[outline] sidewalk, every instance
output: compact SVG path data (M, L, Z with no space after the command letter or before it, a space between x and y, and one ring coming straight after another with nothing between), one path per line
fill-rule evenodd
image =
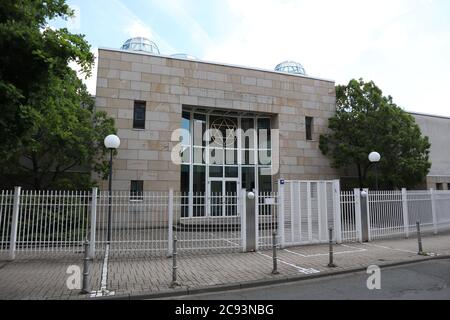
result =
M114 292L114 298L151 297L178 294L187 294L195 291L216 289L226 286L237 288L253 284L294 279L338 273L364 268L373 265L381 266L427 259L431 258L417 255L417 238L375 241L365 244L348 244L336 245L334 260L338 268L328 268L328 245L305 246L278 250L278 267L279 275L272 275L272 251L266 251L251 253L239 253L200 255L179 255L178 260L178 280L181 286L173 290L169 287L172 277L172 260L168 258L158 259L134 255L118 256L110 256L107 269L107 290ZM90 299L90 295L80 295L78 290L69 290L66 285L67 277L66 270L71 265L83 266L81 257L51 258L21 258L13 262L8 262L0 257L0 299ZM423 237L423 247L425 251L437 256L450 255L450 233ZM96 259L91 268L91 289L95 291L100 289L102 276L103 263L102 259Z

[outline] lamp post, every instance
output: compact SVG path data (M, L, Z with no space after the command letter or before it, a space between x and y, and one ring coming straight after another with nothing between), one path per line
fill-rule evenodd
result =
M373 164L375 164L375 172L376 186L376 190L378 190L378 164L381 158L381 155L377 152L371 152L369 155L369 161Z
M109 176L109 192L108 221L108 226L107 243L110 244L111 238L111 218L112 196L112 175L113 157L113 153L120 145L120 140L118 136L114 135L109 135L105 138L104 143L105 147L110 150Z

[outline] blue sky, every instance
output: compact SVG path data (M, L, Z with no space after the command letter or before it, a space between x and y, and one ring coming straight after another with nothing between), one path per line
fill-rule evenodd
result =
M384 93L392 95L395 102L407 110L412 111L450 116L450 103L447 95L450 90L450 0L380 0L376 1L350 0L221 0L71 0L67 2L77 11L77 19L68 22L58 21L50 22L53 27L68 26L72 32L85 34L94 51L99 47L119 48L127 38L134 36L146 36L155 41L163 54L188 53L206 60L270 69L283 60L293 60L301 62L309 75L335 80L339 84L347 83L349 79L362 77L367 80L373 80L383 89ZM95 92L95 78L86 81L90 90Z

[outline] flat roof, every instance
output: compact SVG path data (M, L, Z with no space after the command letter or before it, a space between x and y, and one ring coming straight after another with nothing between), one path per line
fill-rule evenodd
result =
M431 114L416 112L407 111L409 114L421 116L430 117L439 118L443 119L450 120L450 116L446 116Z
M160 54L155 54L147 52L139 51L134 51L118 49L113 48L99 47L98 50L102 50L119 52L133 54L138 54L171 59L178 60L182 60L192 62L210 64L227 67L232 67L237 68L257 71L266 72L287 76L291 76L304 78L322 81L335 83L335 81L333 80L317 77L306 75L293 74L284 72L281 72L273 70L261 68L251 67L239 65L224 63L209 61L198 59L190 59L177 57L173 57L168 55Z

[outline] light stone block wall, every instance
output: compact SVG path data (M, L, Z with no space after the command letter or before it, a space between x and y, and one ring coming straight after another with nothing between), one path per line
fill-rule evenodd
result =
M165 191L171 188L178 191L180 187L180 167L171 162L171 150L177 143L171 141L171 134L173 130L180 128L182 105L188 105L272 114L274 127L280 129L280 171L273 181L280 179L336 179L339 175L330 165L328 158L322 155L318 147L319 135L327 131L328 119L335 113L335 93L334 82L325 80L261 70L197 61L193 61L118 50L99 49L96 107L115 118L121 143L120 149L114 161L113 174L113 189L118 190L130 190L130 180L144 180L144 191ZM146 126L145 130L132 129L133 110L134 100L147 101ZM305 116L314 117L314 141L305 141ZM100 181L101 189L107 189L107 181Z

